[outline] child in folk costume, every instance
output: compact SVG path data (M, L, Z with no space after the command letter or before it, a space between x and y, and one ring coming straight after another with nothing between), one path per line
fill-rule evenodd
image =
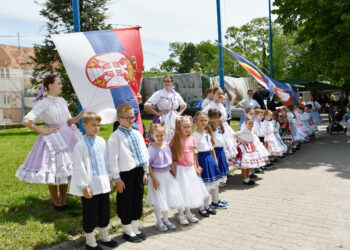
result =
M292 136L294 142L298 143L298 144L305 141L306 134L302 132L299 126L298 125L298 119L296 113L293 106L292 105L287 107L288 112L287 113L287 117L288 117L291 128ZM298 146L293 146L293 148L297 149L299 148L299 144Z
M199 221L190 210L192 208L197 208L203 205L204 200L208 199L209 194L200 176L202 171L201 167L197 163L194 159L195 155L195 150L196 140L192 133L192 122L191 117L185 116L181 116L176 119L175 132L170 144L172 151L176 167L175 172L176 179L179 185L185 205L185 215L183 209L179 209L179 220L180 224L188 224L188 222L195 223Z
M293 149L298 143L297 141L293 141L292 131L291 129L291 125L287 114L288 112L287 108L283 107L280 110L280 114L278 120L277 120L280 125L280 132L282 139L285 143L287 145L291 144L292 148L292 151L289 151L289 155L293 153Z
M117 130L112 133L108 141L108 150L109 174L112 181L115 181L117 189L117 212L118 216L121 220L122 227L124 232L123 238L129 242L136 243L146 239L146 235L139 230L139 219L141 218L143 210L143 202L144 186L147 182L147 176L149 163L149 155L142 134L138 131L132 128L135 119L134 110L130 104L120 104L117 109L117 119L120 124Z
M272 120L273 116L273 114L270 110L266 110L265 113L264 121L262 125L262 129L264 133L264 138L265 146L268 150L270 154L270 157L273 158L276 156L281 156L285 153L285 149L278 141L275 135L275 132Z
M221 174L220 185L225 184L227 180L227 175L229 174L229 170L228 161L226 155L227 150L228 146L227 141L224 135L225 130L221 120L221 112L217 109L210 109L208 113L209 123L209 128L212 132L214 141L214 149L218 167ZM219 200L216 204L215 199L211 204L213 208L220 209L224 209L228 207L228 202L224 200Z
M305 114L307 117L307 121L310 127L313 132L312 137L315 137L315 134L318 130L317 125L312 122L311 114L312 110L312 105L308 104L306 105L305 106Z
M110 209L109 194L111 187L107 170L107 146L105 140L101 137L97 135L100 129L101 117L92 112L89 112L83 115L83 126L86 132L83 138L82 137L74 147L73 158L73 171L70 189L70 193L77 196L81 196L83 215L83 227L86 239L86 249L103 249L97 245L94 233L94 227L99 227L100 240L101 244L113 248L117 246L117 242L112 240L108 234L108 226L110 219Z
M227 149L226 147L227 158L230 159L234 159L237 153L237 142L235 138L235 132L228 123L227 120L228 116L225 108L223 104L221 104L225 102L225 98L223 90L219 87L216 87L212 90L214 90L214 100L205 107L202 111L207 114L208 114L210 109L216 109L220 111L221 115L220 119L222 124L224 128L224 135L226 139Z
M31 130L40 134L26 160L16 172L16 177L20 180L30 183L47 184L53 203L53 208L57 211L63 211L68 208L66 201L66 196L69 183L73 168L73 159L72 155L75 145L82 136L80 132L76 128L74 124L78 122L85 111L73 118L69 112L67 101L58 96L62 93L63 86L60 78L55 75L47 75L44 79L38 96L34 101L42 99L24 118L23 124ZM45 123L45 128L40 128L33 123L39 118ZM48 96L43 98L45 90L48 92Z
M215 144L213 134L211 129L208 125L208 117L205 113L201 112L197 112L195 115L195 122L198 130L194 132L193 135L196 139L196 145L198 164L203 170L202 171L201 176L210 194L212 199L212 203L217 207L219 203L219 186L222 174L217 164L217 161L214 149ZM204 206L200 207L199 212L203 217L207 217L211 214L216 214L215 210L209 206L209 199L204 201Z
M306 105L311 105L312 107L311 114L310 112L312 122L316 125L320 125L322 123L322 119L320 114L319 112L322 106L315 100L314 96L311 96L311 101L307 102Z
M246 117L244 125L241 129L237 134L239 143L238 149L239 152L237 156L237 160L242 171L243 179L243 183L246 185L254 185L255 181L250 178L252 168L253 169L262 167L266 164L264 156L258 151L255 138L254 131L253 133L254 120L248 117Z
M282 139L281 134L282 130L280 127L280 123L278 122L279 118L279 112L277 111L276 110L273 114L273 118L272 122L274 129L274 133L280 146L283 148L286 154L292 154L292 145L291 141L287 143Z
M184 209L184 201L178 184L175 178L171 173L171 171L175 173L171 149L168 144L165 143L165 139L166 129L163 124L152 124L150 130L150 134L154 142L148 149L150 157L149 161L150 165L149 169L150 177L148 184L148 203L154 207L154 210L157 221L155 226L161 231L173 230L177 228L168 218L168 212L170 208Z
M309 113L306 113L304 107L299 107L298 110L298 118L303 126L304 126L305 130L305 134L307 135L307 139L311 138L310 137L313 133L314 132L311 128L308 122L309 119L311 118Z

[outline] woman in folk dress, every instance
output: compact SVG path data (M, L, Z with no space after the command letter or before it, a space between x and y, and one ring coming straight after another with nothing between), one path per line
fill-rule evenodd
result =
M53 206L55 210L62 211L68 207L65 200L68 186L72 172L72 154L74 147L81 135L79 131L72 126L81 119L84 111L72 119L69 112L67 102L58 95L62 92L62 87L61 79L55 75L49 75L44 78L40 93L36 101L42 98L44 93L44 87L48 92L48 96L40 101L24 118L23 124L28 128L40 134L25 162L17 171L16 176L19 180L31 183L48 184L49 191L53 202ZM33 123L39 116L45 124L45 128L40 128Z

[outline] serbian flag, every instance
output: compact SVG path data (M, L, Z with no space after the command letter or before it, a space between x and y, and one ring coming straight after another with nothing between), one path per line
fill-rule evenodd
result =
M84 109L97 113L102 117L102 124L114 123L116 117L116 108L121 104L130 104L135 109L135 121L134 128L138 129L143 132L142 124L136 95L139 91L140 81L142 76L143 58L139 27L133 27L131 28L73 33L54 35L50 35L56 47L67 72L70 80L81 104Z
M270 94L271 100L274 94L275 94L281 99L284 104L289 105L293 103L298 103L298 95L291 87L284 83L278 82L264 74L263 72L252 63L238 54L234 52L220 44L219 45L221 46L238 61L241 66L261 84L264 88L268 89Z

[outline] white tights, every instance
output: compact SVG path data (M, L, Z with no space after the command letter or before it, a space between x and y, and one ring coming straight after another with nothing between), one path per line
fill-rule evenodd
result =
M158 223L160 224L163 223L162 220L163 217L163 221L166 222L168 221L168 211L165 211L161 212L160 208L156 206L154 206L154 210L157 222Z

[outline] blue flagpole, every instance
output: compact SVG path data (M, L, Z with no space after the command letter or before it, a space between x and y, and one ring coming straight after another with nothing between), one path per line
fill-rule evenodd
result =
M222 40L221 25L221 13L220 4L220 0L218 0L216 1L217 9L217 14L218 32L218 39L219 45L218 43L219 57L219 64L220 82L220 86L223 90L224 88L224 75L223 56L223 52L221 44L222 44Z
M273 78L274 78L273 65L273 41L272 28L271 11L271 0L267 1L269 2L269 37L270 57L270 77Z
M74 32L79 32L81 31L80 18L79 1L80 0L72 0L73 18ZM78 122L80 130L83 134L85 134L85 130L82 125L82 119ZM78 110L78 114L83 110L80 104L79 100L77 100L78 106L79 104Z

